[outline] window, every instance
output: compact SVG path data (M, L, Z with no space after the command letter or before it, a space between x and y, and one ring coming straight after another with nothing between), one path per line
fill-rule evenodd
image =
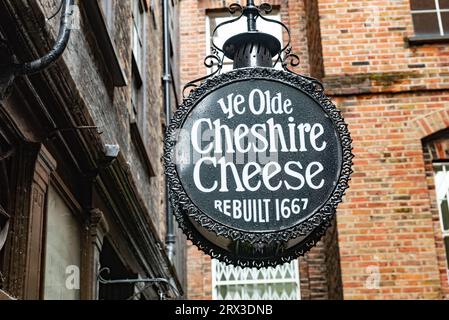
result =
M411 0L411 11L416 36L445 36L449 35L449 0Z
M105 62L105 66L111 76L114 86L120 87L128 85L124 70L120 62L118 52L114 40L114 28L115 8L116 0L93 0L91 1L80 1L80 5L84 6L85 10L90 26L97 43Z
M49 300L76 300L80 299L80 283L81 251L81 230L77 220L63 199L51 185L48 192L47 207L47 221L45 259L44 290L44 299Z
M300 289L298 261L296 260L289 263L272 268L261 268L263 269L237 267L223 263L213 259L212 262L212 278L213 300L296 300L300 299Z
M135 61L133 61L132 72L132 85L131 83L132 89L131 103L132 105L132 117L134 121L138 120L142 117L143 101L142 96L143 94L142 89L143 83Z
M133 27L132 68L132 95L131 99L132 105L132 116L139 124L142 119L144 100L142 89L143 85L143 73L145 54L144 56L145 33L145 9L141 1L142 0L133 0L133 8L132 15Z
M435 185L440 216L440 221L444 244L445 248L447 265L449 276L449 210L449 163L434 163L435 181Z
M146 12L149 10L146 0L132 0L132 58L131 81L131 103L129 108L130 122L131 138L135 145L147 171L150 177L154 176L154 170L151 164L147 148L148 140L146 116L147 104L146 83L148 69L146 67L146 50L147 42L146 38L147 18Z
M139 72L141 72L143 61L143 57L144 33L144 13L145 11L141 0L133 0L133 9L132 13L133 27L133 56L136 62Z
M215 37L213 40L217 47L222 48L226 40L235 35L247 31L247 21L245 17L243 17L235 23L228 24L217 30ZM212 41L211 37L214 30L219 24L234 18L228 13L213 13L208 15L206 21L206 42L207 54L210 54L210 48L212 45ZM281 26L277 24L270 23L259 18L257 21L257 30L270 34L274 36L282 43L282 38L283 30ZM233 63L229 58L225 58L222 72L227 72L233 69ZM271 19L280 21L280 13L272 13L266 17Z
M114 21L115 11L114 12L115 6L115 0L101 0L100 3L104 18L107 25L109 29L112 29Z

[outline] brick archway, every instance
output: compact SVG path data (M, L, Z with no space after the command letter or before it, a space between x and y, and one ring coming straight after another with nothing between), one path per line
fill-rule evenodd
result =
M416 119L411 123L411 127L415 129L417 137L420 139L423 139L442 130L449 128L449 106L439 110L435 111L423 116Z

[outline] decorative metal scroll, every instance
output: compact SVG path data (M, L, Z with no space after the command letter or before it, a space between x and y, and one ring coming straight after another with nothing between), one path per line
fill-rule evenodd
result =
M192 90L205 80L220 74L223 68L224 54L223 49L217 46L214 41L215 36L218 30L226 25L231 24L236 22L245 16L245 11L248 7L242 7L239 3L234 3L229 6L229 11L231 15L239 13L239 15L231 20L225 21L217 25L214 29L211 36L211 54L207 55L204 60L204 66L212 71L207 75L188 82L183 89L183 96L185 99L188 89ZM296 74L291 68L296 67L300 64L300 59L298 55L292 52L291 35L289 28L282 22L263 16L270 14L273 9L271 5L267 3L263 3L260 5L254 7L257 8L255 19L261 19L268 22L278 24L284 29L288 36L286 45L275 55L275 60L274 67L281 64L283 70ZM303 76L322 88L324 86L316 79Z
M170 281L164 278L156 278L134 279L116 279L112 280L106 279L102 276L103 273L110 274L110 270L108 267L104 267L99 270L97 277L98 282L105 285L116 284L130 284L147 283L148 285L143 287L138 293L140 294L150 286L154 284L157 285L163 283L167 285L172 288L178 298L181 296L176 286ZM163 291L159 288L160 299L163 300L165 295ZM129 298L133 298L137 295L135 294Z

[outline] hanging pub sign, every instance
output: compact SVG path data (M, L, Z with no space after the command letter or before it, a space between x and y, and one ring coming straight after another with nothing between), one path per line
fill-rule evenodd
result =
M298 75L286 70L277 70L271 67L273 56L280 51L280 44L268 35L250 31L230 39L225 43L224 54L234 60L234 71L209 77L191 92L176 112L167 130L165 157L170 199L177 221L189 239L202 250L213 257L225 262L246 267L267 267L287 262L307 252L324 235L347 188L351 172L352 159L350 134L340 112L323 92L323 88L316 80ZM252 50L269 52L266 58L251 54ZM251 41L251 46L246 46L242 38Z

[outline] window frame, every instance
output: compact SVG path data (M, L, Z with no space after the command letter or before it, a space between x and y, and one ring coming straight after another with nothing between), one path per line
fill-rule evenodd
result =
M99 2L101 0L85 0L81 2L92 29L96 31L93 34L103 57L105 66L109 73L114 86L119 87L127 86L127 80L124 69L119 58L118 51L113 40L111 29L108 26L107 20L102 6Z
M441 231L444 237L449 237L449 225L447 229L445 229L443 222L443 214L441 208L440 199L438 199L438 193L436 196L438 203L439 214L440 224ZM449 162L434 162L433 164L434 170L435 188L437 193L436 177L435 170L436 167L443 167L443 172L448 172L449 174ZM448 202L448 209L449 207L449 187L445 194Z
M441 43L445 43L449 42L449 29L447 34L444 33L443 19L442 18L441 13L449 13L449 8L445 9L441 9L439 4L439 0L435 0L435 9L428 9L416 10L412 9L412 0L410 0L410 14L412 22L414 32L414 36L406 38L406 43L409 45L436 44ZM418 34L416 31L416 27L413 18L413 14L419 14L422 13L436 13L438 22L439 33L431 34Z
M446 247L446 242L445 244L446 239L449 239L449 226L445 230L443 214L441 207L440 200L438 194L438 189L436 177L436 167L442 167L444 172L449 174L449 162L438 161L433 163L433 170L435 189L435 194L437 202L439 217L443 246L446 257L446 269L448 276L448 283L449 281L449 257L448 253L449 251L449 247ZM445 194L447 202L448 209L449 211L449 187L448 187Z
M445 9L441 9L440 7L439 0L434 0L435 2L435 9L429 9L415 10L411 9L411 13L413 18L413 14L435 13L436 13L437 17L438 25L440 34L431 34L434 36L442 36L449 35L444 33L444 29L442 17L442 13L449 13L449 8ZM414 0L411 0L411 4L412 2ZM415 30L415 35L416 33L416 28ZM415 29L415 24L414 27Z
M147 11L147 6L142 2L147 2L140 0L132 0L133 5L132 12L132 24L133 28L132 35L132 55L139 72L139 76L142 80L144 61L145 56L144 51L143 53L146 43L146 23L145 14ZM139 13L140 25L136 27L135 11L134 4L137 3L139 7ZM139 57L135 51L135 46L136 42L135 36L137 35L140 47Z
M77 223L79 232L79 243L80 247L79 258L80 266L79 264L80 277L79 282L80 288L78 293L79 298L74 301L82 300L85 288L82 277L83 272L83 268L86 264L86 256L82 253L84 249L84 245L83 240L86 234L83 228L83 210L81 204L65 183L64 183L62 178L58 173L54 172L48 185L45 197L45 205L43 221L42 238L41 278L40 297L41 299L45 299L46 291L46 270L48 262L47 259L48 232L49 206L48 202L50 190L52 189L54 193L58 195L63 202L70 213L75 223Z
M131 92L129 113L131 137L132 141L135 145L149 177L155 177L155 172L149 154L147 147L148 144L146 132L146 115L148 103L147 98L146 87L148 76L146 66L148 39L147 40L148 22L148 18L147 14L152 11L146 0L136 0L132 0L132 42L132 64L130 84L130 92ZM134 1L138 1L141 18L141 37L140 41L141 45L141 55L140 66L134 51L135 36L134 9ZM138 101L133 100L135 95Z
M211 263L212 287L212 300L219 300L218 288L221 286L242 286L242 287L254 285L264 285L266 286L280 284L294 284L296 287L297 300L301 300L301 285L299 269L299 262L297 259L285 264L272 268L264 268L255 270L257 272L265 278L261 279L243 279L224 281L217 279L217 270L219 266L224 264L224 263L212 258ZM280 271L278 269L290 267L294 272L291 278L283 279L275 279L277 278L268 279L270 274L273 275ZM235 268L234 274L246 274L253 273L255 268L244 268L231 265L227 265L226 268ZM248 299L248 296L243 296L242 299ZM274 298L270 297L268 298L272 299Z
M139 0L132 0L133 4L132 15L132 59L131 88L131 116L132 122L137 122L138 126L144 129L144 119L143 115L145 112L146 96L143 91L145 90L145 85L147 77L145 73L145 65L147 38L146 30L147 28L146 15L148 8L145 1ZM134 4L138 2L141 22L140 29L136 27L134 13ZM139 53L135 53L136 36L138 36L139 45L140 45ZM134 96L136 92L138 101L134 101Z

